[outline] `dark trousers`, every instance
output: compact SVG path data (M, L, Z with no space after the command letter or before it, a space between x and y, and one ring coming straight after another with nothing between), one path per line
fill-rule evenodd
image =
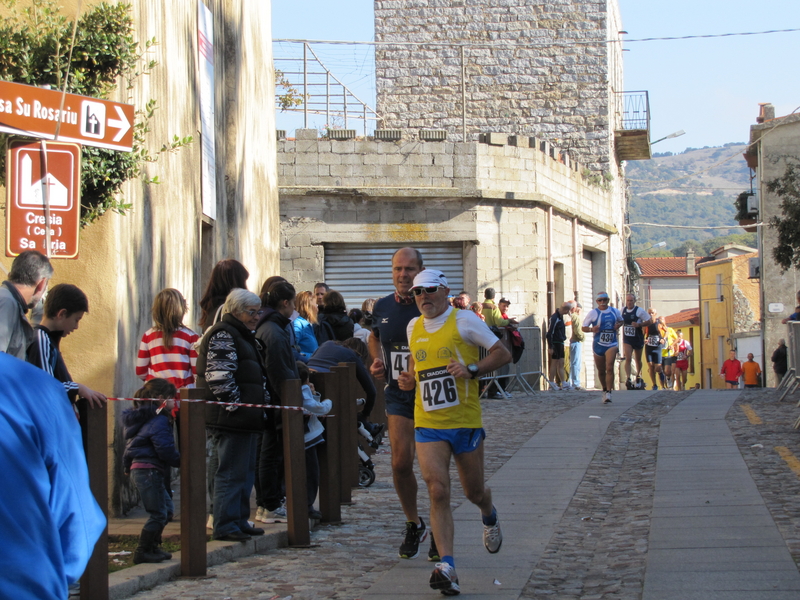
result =
M165 488L165 479L163 473L157 469L132 469L131 478L139 494L145 509L149 513L149 518L142 529L160 533L167 524L169 514L174 512L172 501Z
M212 442L216 448L219 464L214 479L213 513L214 519L214 536L218 538L240 531L246 526L250 513L250 495L252 491L255 471L256 443L257 434L244 432L213 431Z
M266 429L260 437L257 453L256 484L256 495L257 505L271 511L279 507L284 496L283 447L282 430L276 428L275 419L271 418L266 422Z

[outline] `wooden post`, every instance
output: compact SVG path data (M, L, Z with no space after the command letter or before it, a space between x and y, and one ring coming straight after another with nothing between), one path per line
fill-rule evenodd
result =
M205 403L195 402L181 402L180 410L181 496L180 500L181 516L181 576L186 577L201 577L207 575L206 490L206 462ZM182 400L201 399L205 398L205 390L193 388L181 388L180 395Z
M356 400L357 395L356 390L357 385L355 363L340 363L339 367L345 367L342 389L346 399L342 404L344 408L342 425L342 483L343 487L358 487L359 481L359 459L357 451L358 437L358 428Z
M89 408L86 413L86 442L85 449L89 474L91 491L106 516L106 526L96 544L91 557L80 581L80 600L109 600L108 569L108 448L107 438L108 422L108 409L105 403L99 408ZM36 565L30 567L35 569Z
M350 425L350 417L351 413L350 406L352 400L350 396L349 371L345 363L341 363L330 370L338 376L338 392L334 401L333 411L336 412L339 425L339 468L340 504L352 505L352 498L348 462L352 460L347 429Z
M340 463L340 426L341 418L337 411L339 403L339 373L335 371L327 373L310 373L310 380L323 399L332 399L333 407L329 416L321 420L325 427L325 443L318 446L318 452L320 467L320 481L319 500L322 522L330 524L337 524L341 522L340 490L341 486Z
M310 531L308 514L303 417L302 411L282 409L284 464L289 545L293 547L310 547ZM302 406L302 398L299 380L285 380L280 397L284 406Z

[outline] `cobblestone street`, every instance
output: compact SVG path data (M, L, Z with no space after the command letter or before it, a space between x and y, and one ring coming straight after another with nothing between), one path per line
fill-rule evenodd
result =
M649 394L611 422L576 491L520 597L565 599L642 598L649 541L660 420L692 393L661 392ZM343 525L318 527L312 534L313 548L279 550L211 568L207 579L176 581L134 596L138 599L211 599L257 598L305 600L329 598L358 600L380 577L398 563L397 547L402 539L403 519L391 482L389 447L386 442L375 458L377 480L372 487L353 491L354 506L343 507ZM800 481L775 448L797 449L798 432L791 428L797 413L791 400L780 404L773 390L749 390L740 394L726 418L753 479L796 562L800 557L800 541L796 533L800 524ZM518 394L511 400L484 401L484 420L488 435L486 444L487 478L491 476L548 422L576 406L599 397L599 392L546 393L531 397ZM454 476L453 507L465 502ZM762 423L753 425L741 406L746 404ZM420 493L422 515L427 517L428 507L424 486ZM416 561L425 561L423 551ZM506 530L507 539L515 532Z

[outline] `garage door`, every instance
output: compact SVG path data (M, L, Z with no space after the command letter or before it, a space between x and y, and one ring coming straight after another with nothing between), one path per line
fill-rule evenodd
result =
M325 282L343 295L348 308L360 308L363 301L368 298L379 298L394 292L391 275L391 257L402 245L384 244L326 243L324 261ZM463 262L464 246L462 242L443 244L434 244L420 243L414 245L422 254L425 267L441 270L446 276L452 293L457 294L464 289Z

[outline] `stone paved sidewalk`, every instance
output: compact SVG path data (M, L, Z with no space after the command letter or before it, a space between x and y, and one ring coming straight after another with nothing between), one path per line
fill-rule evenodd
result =
M642 594L655 479L655 463L660 419L690 393L659 392L650 395L611 423L585 475L522 594L522 598L640 599ZM355 505L343 508L344 525L318 528L312 535L313 549L282 549L211 568L207 579L176 581L134 596L138 599L211 599L257 598L307 600L327 598L356 599L397 562L396 551L402 538L403 520L391 483L390 456L385 449L375 457L377 480L373 487L354 491ZM800 432L791 429L798 412L793 402L777 403L777 394L768 390L743 391L726 418L756 485L796 561L800 559L800 480L775 448L786 448L800 458ZM483 403L487 437L487 477L497 471L524 443L554 417L600 394L596 392L545 393L532 397L519 395L512 400L493 400ZM465 501L454 477L453 507ZM763 420L754 426L743 410L743 404ZM428 513L424 487L420 492L421 515Z

